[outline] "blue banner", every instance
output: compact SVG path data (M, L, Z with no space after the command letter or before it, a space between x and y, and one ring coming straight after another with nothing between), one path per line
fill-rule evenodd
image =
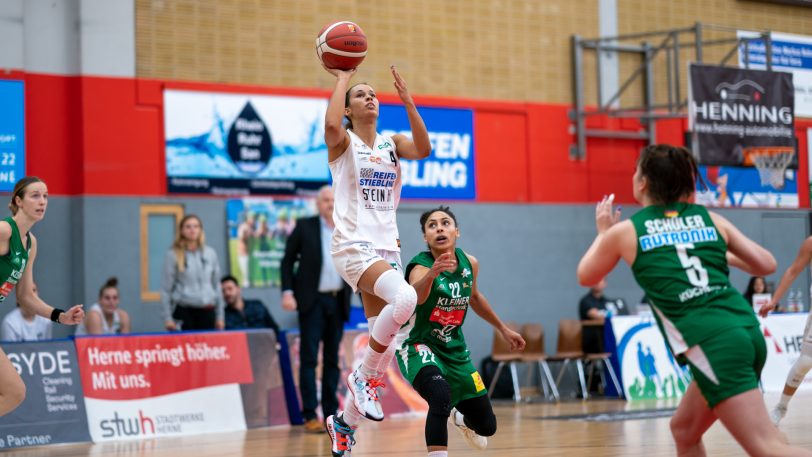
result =
M427 158L420 161L401 160L402 172L402 198L472 200L476 198L473 129L473 111L465 109L435 108L420 107L419 111L427 127L432 146L432 154ZM402 105L380 104L379 131L385 135L401 133L411 137L411 131L405 109Z
M7 449L52 444L90 441L86 411L75 346L71 340L16 343L2 343L2 348L26 385L26 398L20 406L10 413L0 418L0 449Z
M24 119L24 85L22 81L10 80L0 80L0 106L4 107L0 111L0 192L11 192L17 180L21 179L25 174Z

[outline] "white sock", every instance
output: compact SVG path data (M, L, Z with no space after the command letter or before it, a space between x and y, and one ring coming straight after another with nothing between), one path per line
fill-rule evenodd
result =
M447 457L448 455L447 449L443 451L432 451L428 453L428 457Z
M347 404L344 411L341 414L341 418L344 423L351 427L357 427L363 417L356 409L352 404Z
M788 409L788 404L792 397L792 395L790 395L782 394L778 406L784 409Z
M362 363L358 370L361 376L366 380L378 377L378 366L380 365L385 353L380 353L367 346L364 358Z
M395 354L396 348L394 343L388 346L387 349L381 358L377 370L378 376L380 377L386 374L387 371L390 366Z

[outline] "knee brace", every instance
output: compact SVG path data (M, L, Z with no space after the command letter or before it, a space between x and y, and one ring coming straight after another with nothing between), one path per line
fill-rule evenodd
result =
M418 393L428 402L429 408L425 429L425 437L427 446L447 446L448 441L447 422L451 409L451 388L436 366L427 366L420 371L415 379L414 386Z
M793 365L788 375L786 383L789 386L795 388L799 387L806 375L812 367L812 357L806 354L803 350L801 355Z
M398 325L402 325L410 318L414 311L417 303L417 295L415 290L412 286L408 284L398 271L394 270L388 270L382 274L375 283L374 288L374 293L388 304L392 306L392 318Z

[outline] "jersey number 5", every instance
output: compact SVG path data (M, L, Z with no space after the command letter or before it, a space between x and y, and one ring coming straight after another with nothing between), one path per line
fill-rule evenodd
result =
M700 259L696 256L689 256L687 250L694 248L694 244L689 243L675 245L678 256L682 266L685 270L688 279L691 284L696 287L707 287L709 280L707 271L702 265Z

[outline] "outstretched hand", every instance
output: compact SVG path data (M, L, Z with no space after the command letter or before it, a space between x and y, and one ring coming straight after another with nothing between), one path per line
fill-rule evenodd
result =
M772 311L776 308L777 304L777 300L773 299L772 299L766 304L762 305L759 309L758 313L761 317L765 317L769 314L768 313Z
M82 322L84 318L85 314L83 310L83 304L78 304L80 305L75 305L66 311L60 314L58 319L61 324L68 325L76 325Z
M446 252L436 258L431 268L431 272L434 277L438 276L444 272L452 272L456 271L457 265L456 258L452 257L452 253Z
M621 212L620 207L613 209L614 194L607 195L596 205L596 226L599 234L603 234L620 220Z
M502 336L509 342L511 351L520 352L524 350L526 343L522 336L518 333L506 327L501 331Z
M397 91L400 98L403 104L415 104L409 92L405 82L398 72L395 66L393 64L390 68L394 79L394 86Z

